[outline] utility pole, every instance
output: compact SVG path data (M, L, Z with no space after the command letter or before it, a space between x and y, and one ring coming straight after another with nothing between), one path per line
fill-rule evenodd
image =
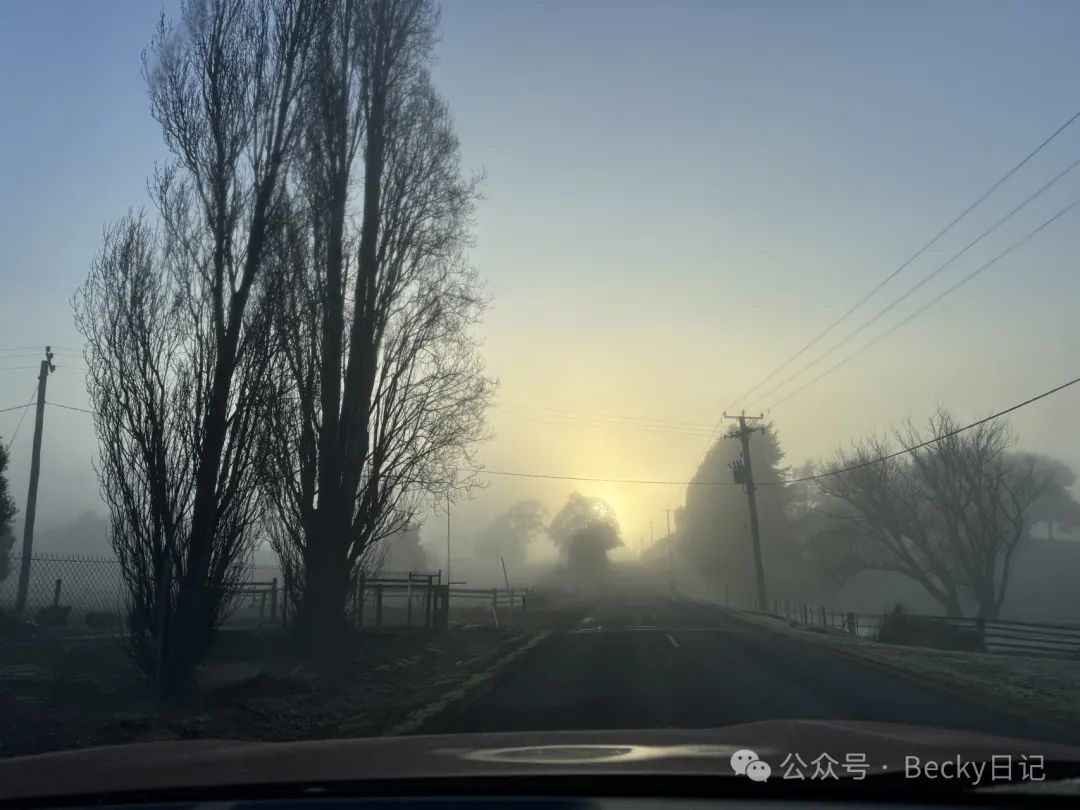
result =
M50 346L45 346L46 358L40 362L36 408L35 430L33 440L30 478L26 506L20 571L14 612L20 613L24 611L27 598L32 553L37 494L40 471L40 459L46 389L48 374L56 368L52 365L53 354Z
M672 558L672 554L673 538L671 532L671 525L670 520L672 509L664 509L666 514L667 528L667 553L670 583L673 588L674 582Z
M738 419L739 429L737 436L742 444L742 460L732 465L735 482L744 484L748 499L757 591L758 610L767 611L767 597L765 577L760 541L758 517L755 491L756 487L753 477L749 442L751 433L764 430L760 427L752 428L747 426L747 420L760 421L764 416L748 417L743 413L733 418L724 413L723 419ZM726 438L736 438L734 435Z
M446 581L448 588L451 584L450 567L451 541L451 534L450 521L451 517L450 504L450 495L448 491L446 496L447 512L447 557L446 568L447 576Z

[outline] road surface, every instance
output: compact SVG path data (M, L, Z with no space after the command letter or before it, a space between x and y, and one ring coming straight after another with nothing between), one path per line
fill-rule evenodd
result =
M502 675L490 690L446 717L436 732L473 732L653 728L707 728L771 719L832 719L923 724L1024 738L1061 741L1062 730L921 683L814 643L805 642L747 623L718 608L663 596L638 595L604 600L575 628L560 632L534 649Z

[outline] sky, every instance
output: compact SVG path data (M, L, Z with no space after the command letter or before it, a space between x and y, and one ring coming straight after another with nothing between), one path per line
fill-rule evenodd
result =
M490 418L493 438L478 449L478 459L490 469L584 477L684 481L691 477L724 410L885 278L1078 110L1080 7L1070 2L824 3L447 0L433 76L454 114L466 167L486 173L471 257L493 302L480 330L487 369L501 384ZM0 3L0 258L0 408L25 404L34 389L38 355L19 347L52 344L66 349L48 383L51 402L88 407L69 300L86 274L107 222L147 203L146 177L168 157L149 111L139 60L162 7L147 0L87 2ZM1073 211L877 345L781 405L775 402L976 269L1080 195L1080 167L838 351L771 397L749 397L738 406L769 413L791 464L826 457L850 440L947 406L962 420L995 412L1077 376L1080 209ZM762 394L904 293L1080 155L1079 120L811 350L758 391ZM682 487L492 477L487 487L453 510L452 531L465 546L474 530L519 498L539 498L554 514L574 489L607 498L620 516L629 555L665 529L665 510L683 502ZM89 415L47 407L38 515L43 529L99 504L92 462L96 447ZM1014 414L1021 446L1080 464L1079 386ZM21 508L29 469L32 413L12 442L10 481ZM23 411L0 412L0 436L9 442ZM443 549L443 523L431 521L424 542Z

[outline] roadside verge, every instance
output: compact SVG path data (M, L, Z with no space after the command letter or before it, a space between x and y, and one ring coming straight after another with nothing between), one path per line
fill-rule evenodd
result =
M920 684L934 686L965 698L974 698L1001 709L1038 718L1075 736L1080 725L1080 661L941 650L889 644L828 633L792 624L782 618L736 611L728 611L733 618L802 643L819 645L860 661L888 669Z

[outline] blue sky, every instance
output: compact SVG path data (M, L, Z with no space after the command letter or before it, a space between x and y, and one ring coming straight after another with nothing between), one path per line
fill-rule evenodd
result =
M610 477L689 478L706 440L634 430L609 420L615 414L712 425L722 409L861 296L1080 107L1079 6L1068 2L525 2L521 0L452 0L445 5L435 78L455 114L466 166L487 172L472 257L494 302L482 330L489 369L503 384L492 420L497 435L479 454L491 467ZM68 301L87 269L106 221L146 202L145 178L166 155L148 110L139 61L161 7L152 1L0 3L0 144L1 348L46 343L78 347ZM822 455L851 438L946 403L962 418L993 411L1077 375L1078 214L1072 215L863 356L772 413L793 463ZM868 317L1080 154L1079 122L869 304ZM90 425L82 414L49 411L42 491L75 507L95 503ZM888 326L1080 194L1080 169L881 322ZM1080 462L1076 394L1065 394L1014 419L1025 445ZM593 491L614 501L629 534L636 535L679 499L678 489L599 486ZM538 496L557 509L571 485L499 480L461 511L466 528L521 496ZM61 370L49 381L52 400L86 406L81 377L75 368ZM0 408L26 401L34 371L0 371ZM30 440L26 424L12 450L13 489L22 498ZM604 415L593 424L545 421L541 407ZM0 435L9 435L17 419L0 413Z

